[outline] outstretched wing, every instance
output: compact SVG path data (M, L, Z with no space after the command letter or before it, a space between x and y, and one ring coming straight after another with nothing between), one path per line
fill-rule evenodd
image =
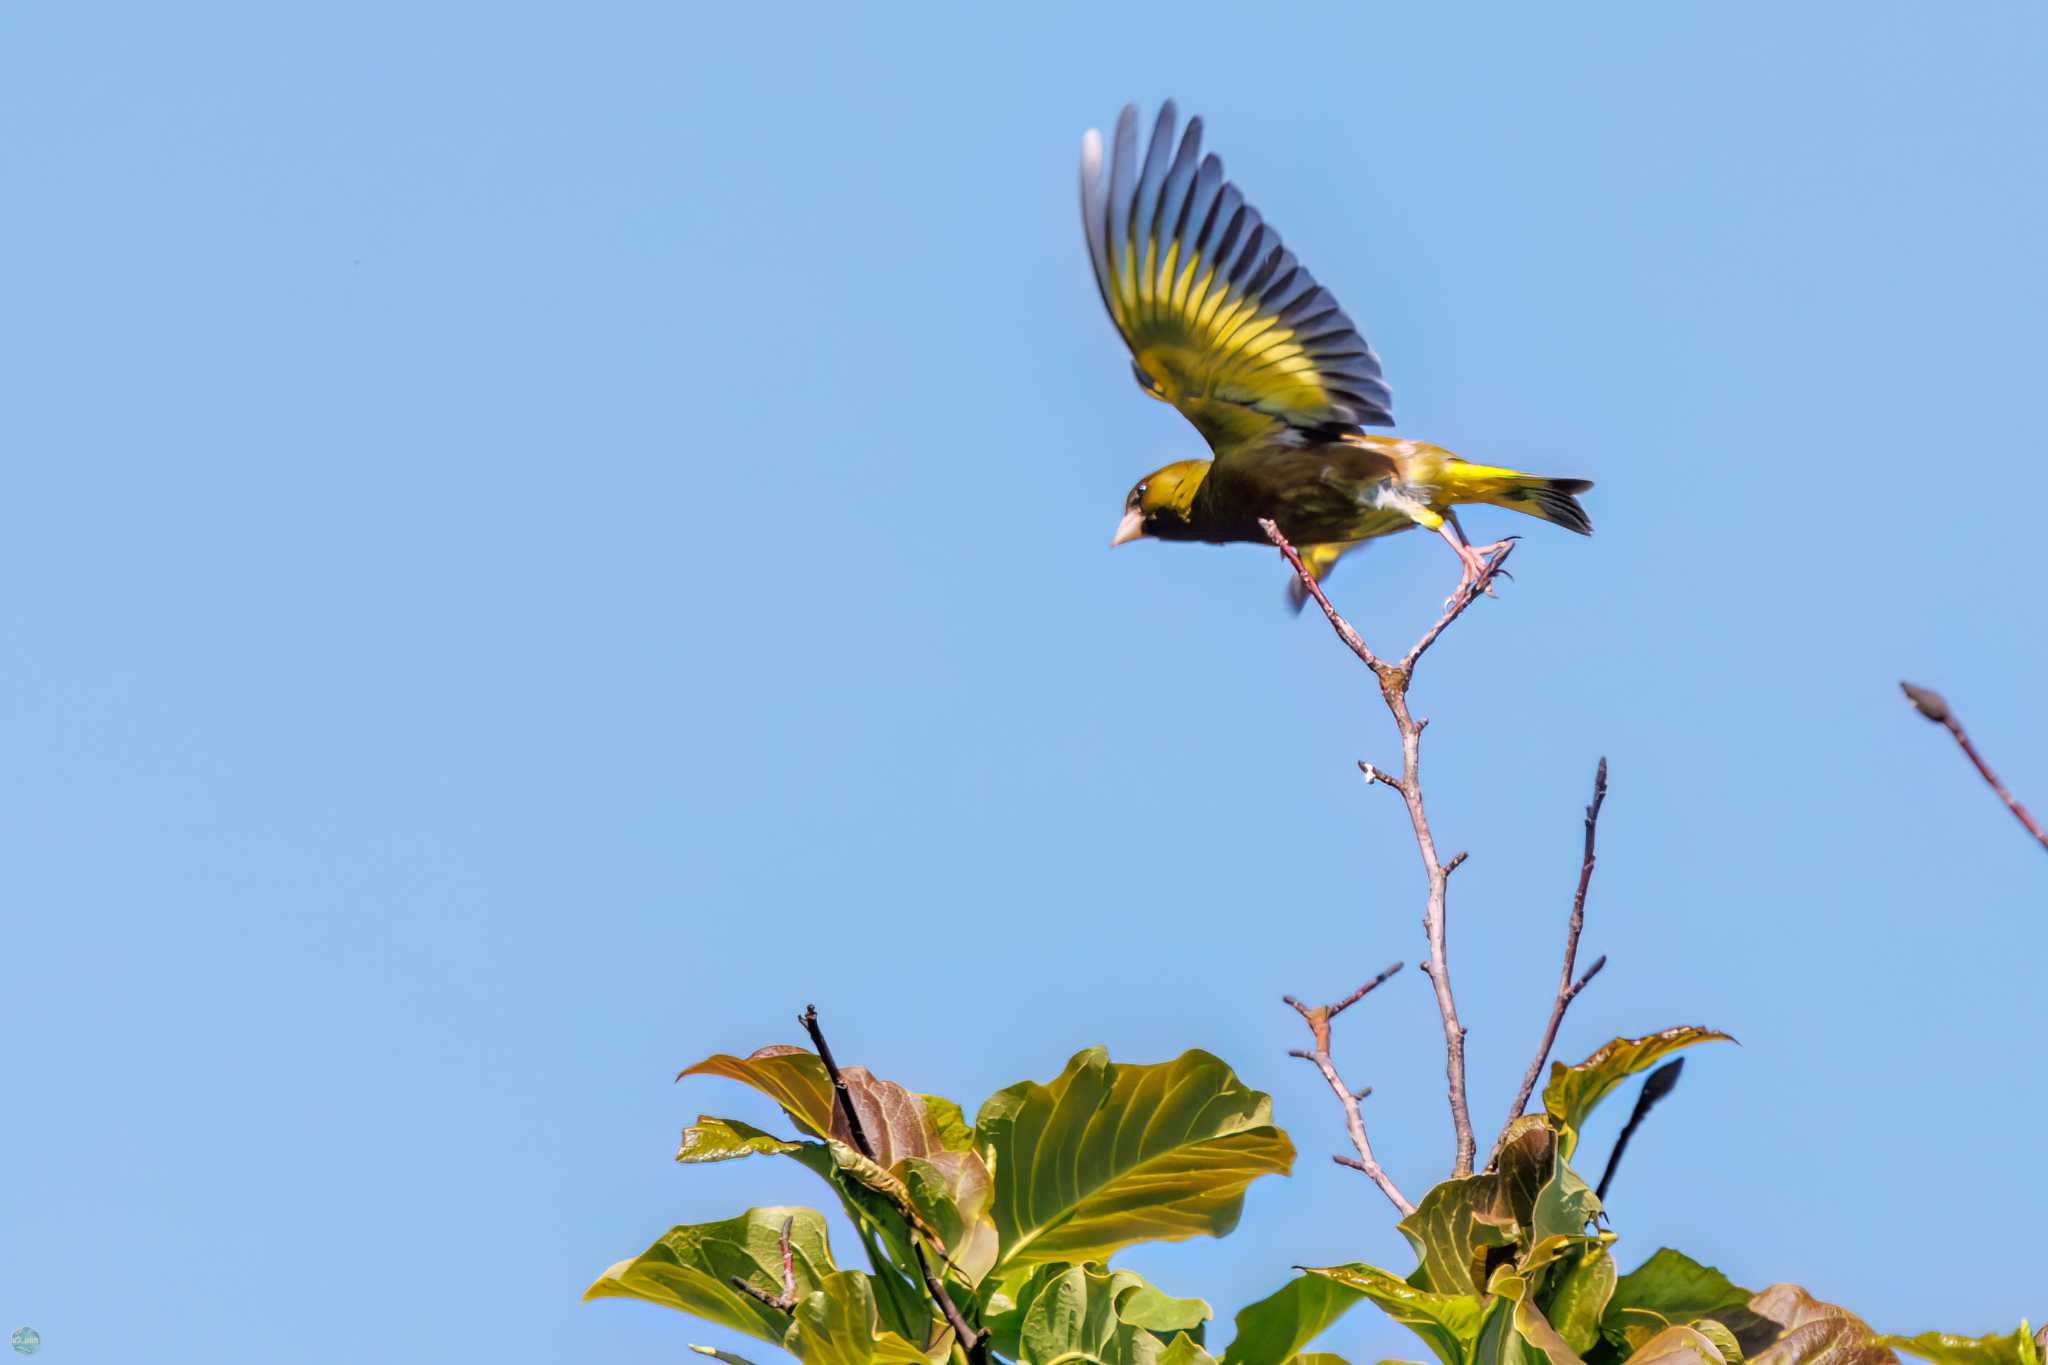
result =
M1390 396L1377 356L1328 292L1315 282L1224 174L1218 157L1200 153L1201 120L1191 119L1175 150L1175 108L1171 100L1162 107L1141 164L1138 153L1136 108L1126 105L1117 123L1113 153L1105 175L1101 134L1092 130L1083 139L1081 175L1084 225L1098 285L1111 317L1130 348L1141 387L1180 409L1218 452L1283 429L1391 425Z

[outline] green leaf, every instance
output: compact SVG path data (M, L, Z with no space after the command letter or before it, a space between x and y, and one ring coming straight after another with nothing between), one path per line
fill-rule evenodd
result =
M1505 1298L1488 1297L1474 1302L1482 1304L1478 1334L1468 1352L1469 1365L1545 1365L1542 1355L1528 1346L1513 1324L1513 1301Z
M1596 1244L1584 1247L1577 1258L1557 1276L1545 1307L1546 1315L1574 1352L1583 1355L1599 1340L1601 1321L1616 1287L1618 1273L1608 1247Z
M1215 1358L1209 1355L1197 1341L1184 1331L1174 1336L1157 1358L1156 1365L1216 1365Z
M743 1058L718 1053L678 1072L677 1081L693 1075L717 1075L743 1083L775 1101L796 1124L813 1137L830 1137L833 1102L829 1076L821 1061L807 1050L787 1045L770 1045Z
M1483 1281L1487 1249L1516 1245L1516 1230L1511 1213L1501 1207L1499 1183L1495 1175L1485 1174L1443 1181L1428 1191L1414 1210L1397 1225L1415 1250L1427 1288L1438 1293L1478 1295Z
M1325 1277L1364 1296L1392 1318L1413 1330L1445 1365L1466 1365L1485 1322L1485 1302L1473 1295L1433 1293L1413 1287L1404 1280L1369 1265L1355 1264L1308 1270L1309 1275Z
M1244 1189L1257 1176L1291 1169L1293 1145L1270 1121L1270 1097L1243 1086L1219 1059L1198 1050L1158 1065L1113 1065L1101 1048L1079 1052L1050 1086L1025 1081L996 1093L981 1107L975 1130L995 1177L995 1215L1005 1264L1094 1259L1136 1242L1225 1234L1234 1227L1242 1210Z
M1058 1362L1088 1361L1106 1365L1156 1365L1166 1347L1157 1336L1121 1319L1118 1305L1140 1283L1135 1276L1087 1265L1074 1265L1034 1279L1033 1291L1024 1307L1020 1333L1020 1359L1027 1365L1054 1365Z
M1525 1115L1509 1125L1496 1158L1498 1197L1493 1209L1496 1216L1506 1211L1531 1243L1556 1235L1580 1237L1601 1208L1591 1189L1560 1159L1561 1140L1547 1115Z
M1609 1317L1627 1309L1642 1309L1656 1314L1666 1322L1684 1323L1725 1310L1746 1306L1751 1293L1732 1284L1719 1270L1700 1264L1671 1248L1662 1248L1617 1283L1609 1304Z
M676 1079L694 1075L715 1075L738 1081L774 1100L810 1136L836 1140L858 1151L845 1115L836 1104L829 1073L815 1053L787 1045L770 1045L742 1058L719 1053L681 1071ZM907 1157L957 1149L966 1130L957 1105L938 1097L929 1098L940 1107L935 1114L926 1099L895 1083L877 1078L864 1067L852 1066L840 1069L852 1109L859 1118L877 1164L888 1170Z
M947 1151L967 1151L974 1149L974 1130L965 1121L961 1106L950 1099L933 1095L921 1095L921 1099L940 1145Z
M1363 1292L1333 1277L1330 1271L1316 1271L1296 1277L1274 1293L1240 1310L1235 1317L1235 1334L1223 1357L1223 1365L1282 1365L1296 1358L1302 1347L1324 1331L1363 1297ZM1335 1267L1330 1270L1359 1270L1367 1267Z
M1732 1365L1739 1365L1743 1358L1742 1348L1733 1331L1725 1324L1714 1318L1702 1318L1694 1321L1691 1326L1709 1339L1725 1361Z
M1559 1124L1574 1134L1604 1097L1629 1076L1656 1064L1665 1056L1684 1047L1710 1040L1733 1040L1730 1035L1701 1027L1682 1026L1639 1038L1617 1038L1596 1051L1583 1062L1571 1067L1554 1062L1542 1096L1545 1111ZM1569 1157L1575 1138L1563 1137L1563 1155Z
M1213 1309L1205 1300L1198 1298L1173 1298L1148 1283L1141 1283L1119 1300L1118 1313L1121 1320L1165 1337L1172 1333L1187 1333L1199 1346L1204 1325L1213 1315Z
M1628 1365L1728 1365L1710 1338L1694 1328L1683 1326L1670 1326L1649 1337L1628 1359Z
M991 1333L991 1345L998 1354L1029 1359L1023 1335L1024 1323L1044 1321L1048 1314L1070 1313L1079 1305L1114 1319L1114 1330L1129 1328L1156 1335L1149 1343L1133 1338L1117 1348L1148 1356L1168 1347L1165 1336L1181 1332L1199 1347L1203 1324L1211 1315L1209 1304L1199 1299L1175 1299L1154 1288L1135 1272L1089 1263L1084 1265L1040 1264L1010 1278L989 1291L983 1321ZM1041 1305L1040 1300L1055 1289L1066 1298L1061 1302Z
M698 1121L684 1130L676 1158L677 1162L696 1163L724 1161L756 1154L790 1154L796 1152L802 1144L787 1141L740 1121L700 1115Z
M1553 1236L1578 1237L1584 1235L1586 1227L1601 1213L1601 1205L1594 1193L1560 1157L1554 1161L1549 1177L1537 1195L1529 1224L1529 1236L1537 1241Z
M2023 1322L2017 1331L1970 1338L1935 1332L1924 1332L1911 1337L1887 1335L1876 1338L1881 1345L1906 1351L1938 1365L2038 1365L2037 1345Z
M907 1157L897 1168L908 1198L924 1220L937 1230L951 1268L970 1286L978 1285L993 1267L998 1253L997 1231L989 1212L993 1197L993 1180L980 1155L970 1151L943 1151L927 1157Z
M1520 1354L1523 1360L1539 1359L1551 1365L1585 1365L1578 1356L1531 1299L1529 1279L1504 1267L1491 1278L1489 1292L1512 1304L1511 1324L1523 1347Z
M779 1345L790 1323L789 1315L735 1289L730 1282L735 1276L775 1296L783 1292L780 1242L785 1221L789 1223L792 1269L797 1294L809 1294L834 1271L821 1214L806 1208L760 1208L721 1222L677 1227L638 1257L612 1265L585 1291L585 1300L609 1297L637 1298L683 1311Z
M808 1365L927 1365L927 1355L901 1336L880 1328L872 1290L867 1276L855 1271L841 1271L828 1277L798 1304L781 1345Z
M1497 1173L1502 1204L1520 1226L1526 1228L1531 1226L1536 1199L1554 1170L1558 1138L1545 1114L1521 1116L1511 1122L1505 1131L1493 1165Z

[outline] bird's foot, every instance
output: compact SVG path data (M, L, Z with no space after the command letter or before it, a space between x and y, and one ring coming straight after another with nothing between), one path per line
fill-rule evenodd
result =
M1496 570L1490 575L1487 571L1488 560L1514 542L1518 537L1511 536L1493 543L1477 547L1462 543L1452 544L1461 561L1461 577L1456 589L1444 603L1446 611L1454 604L1475 584L1480 584L1484 595L1495 596L1492 584L1493 578L1512 577L1503 570Z

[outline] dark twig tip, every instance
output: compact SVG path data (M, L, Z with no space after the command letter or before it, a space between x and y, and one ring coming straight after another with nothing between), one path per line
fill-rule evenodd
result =
M1945 698L1937 691L1901 680L1899 686L1909 702L1920 715L1932 722L1946 724L1951 720L1951 713Z

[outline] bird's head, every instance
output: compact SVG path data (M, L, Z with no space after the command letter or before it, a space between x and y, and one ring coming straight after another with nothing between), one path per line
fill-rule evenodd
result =
M1210 460L1192 459L1169 464L1140 480L1127 495L1122 516L1110 545L1117 546L1142 537L1181 539L1192 538L1190 508L1210 468Z

